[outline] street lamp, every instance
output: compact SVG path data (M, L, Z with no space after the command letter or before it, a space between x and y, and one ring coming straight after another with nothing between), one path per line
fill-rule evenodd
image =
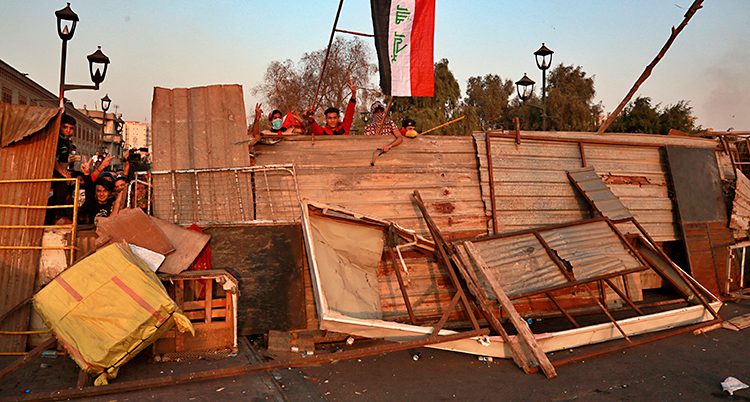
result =
M536 60L537 67L542 71L542 102L544 103L546 91L546 70L551 66L552 58L553 51L546 47L544 43L542 43L542 46L536 51L534 53Z
M110 62L109 58L101 52L100 46L94 53L87 56L91 79L94 85L65 84L66 59L67 55L67 42L73 37L77 23L79 19L77 15L70 7L68 2L66 7L55 12L57 23L58 34L62 42L59 96L60 108L64 107L64 94L66 90L87 89L99 90L99 86L104 80L106 75L107 67Z
M516 82L517 91L518 95L522 102L526 101L532 96L534 88L535 82L528 77L526 73L522 78Z
M547 130L546 117L546 105L545 101L546 97L546 70L551 66L552 60L553 51L546 47L543 42L542 45L538 50L534 52L535 57L537 66L542 72L542 97L543 119L543 130Z
M107 93L102 99L101 97L102 119L102 132L101 141L105 143L107 117L106 114L111 104L111 101Z
M111 103L110 97L109 99L108 94L107 94L102 98L101 99L101 106L102 110L106 113L106 112L109 108Z

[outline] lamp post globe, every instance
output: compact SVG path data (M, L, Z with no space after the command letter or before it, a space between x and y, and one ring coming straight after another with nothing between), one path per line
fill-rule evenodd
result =
M70 3L67 3L66 7L62 9L55 12L55 15L57 19L57 28L59 37L64 41L70 40L73 37L77 23L79 20L78 16L70 7Z
M551 66L553 51L546 47L544 43L542 43L542 46L536 51L534 53L536 59L537 67L541 70L547 70Z
M514 84L516 84L518 96L521 100L523 102L527 101L533 93L535 82L527 76L526 72L523 77Z
M108 66L110 62L109 58L101 51L101 46L98 46L95 52L87 56L89 64L90 73L91 79L96 85L100 84L104 81L106 74Z
M102 98L101 99L101 105L102 111L106 113L110 107L111 101L107 94Z

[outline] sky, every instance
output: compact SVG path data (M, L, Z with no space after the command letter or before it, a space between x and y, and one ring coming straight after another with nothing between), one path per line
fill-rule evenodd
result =
M71 7L80 18L74 37L68 44L67 83L90 84L86 55L95 51L98 44L112 61L100 91L69 91L65 95L79 107L95 108L106 92L126 120L148 121L154 86L169 88L238 83L244 87L246 111L252 113L250 105L262 100L251 92L262 80L267 66L275 60L298 60L305 53L326 47L338 4L337 0L216 1L171 0L72 0ZM669 37L671 27L679 25L693 0L535 0L523 2L508 0L436 0L435 61L445 58L464 92L468 77L495 74L515 82L526 73L539 84L542 75L535 65L533 53L543 42L554 51L553 64L577 65L595 79L596 102L602 102L606 113L614 109ZM653 104L669 105L688 100L699 125L716 130L750 130L750 47L746 46L750 30L750 0L706 0L636 95L651 97ZM61 45L53 12L66 6L64 1L40 0L0 0L0 58L54 93L58 87ZM369 0L345 0L338 25L340 29L372 33ZM376 62L372 39L365 38L372 47L372 62Z

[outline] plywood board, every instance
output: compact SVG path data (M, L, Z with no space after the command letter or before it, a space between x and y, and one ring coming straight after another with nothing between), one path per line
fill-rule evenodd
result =
M120 211L117 215L101 220L97 227L97 234L108 243L123 241L155 252L164 255L171 253L176 249L172 242L165 234L159 226L155 223L139 208L128 208Z
M211 236L187 229L177 225L154 217L150 217L153 222L165 235L175 247L175 251L167 255L158 272L170 274L177 274L188 269L198 256L209 241Z
M304 286L303 271L305 267L302 234L299 224L286 225L218 225L207 227L204 231L211 235L211 261L213 269L226 269L238 280L240 293L238 309L238 334L243 335L263 334L271 330L280 330L284 331L307 328L307 306L315 305Z

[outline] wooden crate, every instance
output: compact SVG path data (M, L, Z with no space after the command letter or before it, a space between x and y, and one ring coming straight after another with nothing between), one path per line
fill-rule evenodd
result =
M210 270L208 271L189 271L176 275L159 275L169 294L191 322L195 330L194 336L189 333L181 333L173 328L155 342L152 350L154 355L165 358L181 356L186 357L236 353L237 349L236 329L237 325L236 306L238 293L236 279L225 270Z

